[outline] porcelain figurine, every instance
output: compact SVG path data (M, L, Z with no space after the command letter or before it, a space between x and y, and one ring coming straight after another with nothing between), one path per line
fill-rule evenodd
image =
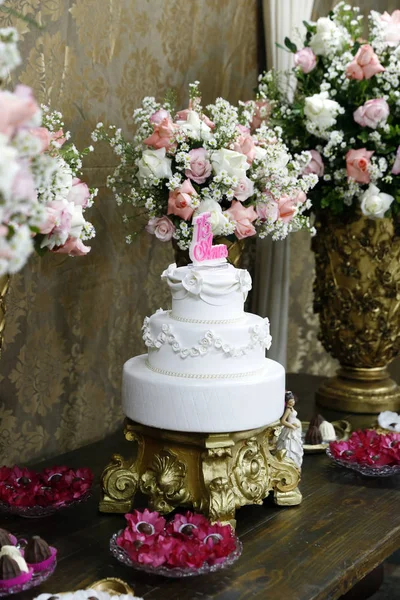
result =
M292 392L286 392L285 399L286 401L285 410L280 420L283 427L278 439L276 446L277 450L286 450L287 456L293 460L298 468L300 469L303 461L303 446L301 437L302 433L301 423L297 417L297 413L294 407L295 405L295 400Z

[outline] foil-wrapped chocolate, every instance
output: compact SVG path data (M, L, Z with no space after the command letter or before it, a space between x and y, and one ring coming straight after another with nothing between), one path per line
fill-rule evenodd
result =
M310 426L307 431L305 438L305 443L309 445L317 445L322 443L322 436L318 426Z
M51 557L51 551L48 544L43 539L38 536L33 536L29 541L25 549L24 555L25 559L28 563L33 564L39 563Z
M7 530L3 529L0 528L0 549L4 546L8 546L13 544L12 540L11 539L11 535Z
M13 579L21 575L21 571L17 563L14 559L7 555L0 556L0 580L8 580Z

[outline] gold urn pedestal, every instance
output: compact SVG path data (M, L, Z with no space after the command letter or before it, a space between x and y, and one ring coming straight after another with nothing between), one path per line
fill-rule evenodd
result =
M137 442L137 456L133 461L115 453L102 475L103 496L99 506L101 512L116 513L129 512L132 508L135 495L138 490L149 497L149 507L165 515L180 506L192 508L203 513L212 521L230 522L234 527L236 509L247 504L260 504L273 491L275 503L282 506L300 505L302 497L298 487L301 474L295 463L282 452L273 452L280 428L279 423L252 430L230 433L213 434L185 433L158 429L145 426L126 420L124 433L128 441Z
M346 367L342 366L337 372L336 376L323 382L316 394L317 404L330 409L354 413L375 414L388 410L398 411L400 407L400 388L391 377L386 367L364 368Z

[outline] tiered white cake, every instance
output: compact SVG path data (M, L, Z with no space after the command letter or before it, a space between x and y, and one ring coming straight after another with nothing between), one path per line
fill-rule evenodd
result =
M265 351L270 345L269 320L244 311L244 303L251 286L251 278L248 272L225 263L209 261L207 265L171 266L161 276L167 280L172 296L172 311L159 310L143 323L143 338L149 352L125 362L123 376L123 408L126 416L139 423L158 428L181 431L212 433L240 431L264 426L278 420L284 411L285 371L279 363L265 358Z

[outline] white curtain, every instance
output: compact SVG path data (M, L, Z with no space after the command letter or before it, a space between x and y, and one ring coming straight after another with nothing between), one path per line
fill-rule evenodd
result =
M286 366L290 269L290 251L289 238L283 241L275 242L267 238L263 240L257 239L257 255L255 274L255 292L253 298L253 311L262 316L268 316L271 323L272 346L267 356ZM263 0L264 32L265 30L267 69L274 68L281 70L288 70L292 65L292 54L277 47L276 42L282 44L286 35L296 42L297 35L296 30L301 30L303 20L310 20L313 7L314 0Z

